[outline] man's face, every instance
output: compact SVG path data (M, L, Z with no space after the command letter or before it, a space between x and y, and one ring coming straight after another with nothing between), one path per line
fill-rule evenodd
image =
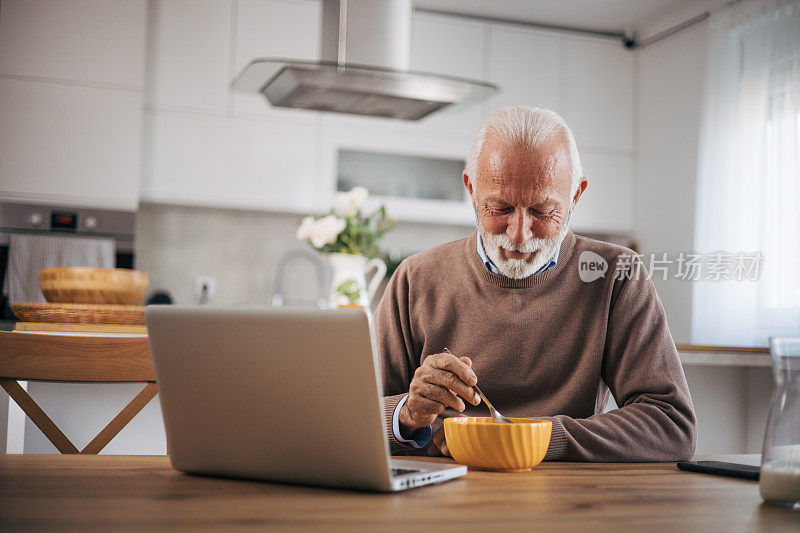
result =
M532 275L548 262L567 231L572 208L587 184L583 179L573 200L571 188L571 176L567 149L561 141L553 138L534 151L520 145L508 146L491 138L486 140L478 165L474 189L465 172L463 179L472 199L484 247L488 256L504 275L519 279Z

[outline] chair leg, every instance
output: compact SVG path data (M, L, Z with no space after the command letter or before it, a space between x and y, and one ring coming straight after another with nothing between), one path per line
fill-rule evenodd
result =
M58 450L61 454L77 454L79 451L24 389L14 379L0 378L0 385L18 405Z
M79 452L82 454L97 454L141 411L157 393L157 385L153 382L149 382L136 397L123 408L120 412L84 449Z

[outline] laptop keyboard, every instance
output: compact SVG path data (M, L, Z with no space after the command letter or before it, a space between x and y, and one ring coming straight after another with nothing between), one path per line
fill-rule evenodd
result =
M393 468L392 468L391 471L392 476L396 476L408 474L417 473L421 471L417 469Z

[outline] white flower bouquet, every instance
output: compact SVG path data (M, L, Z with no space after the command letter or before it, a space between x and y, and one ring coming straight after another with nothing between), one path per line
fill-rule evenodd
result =
M341 192L336 194L334 206L328 214L321 216L308 216L303 219L297 231L296 235L299 240L306 241L313 247L323 253L340 253L365 256L371 258L377 256L379 251L377 243L387 231L394 226L394 220L388 217L383 205L368 215L362 215L361 210L369 195L367 188L357 186L348 192Z

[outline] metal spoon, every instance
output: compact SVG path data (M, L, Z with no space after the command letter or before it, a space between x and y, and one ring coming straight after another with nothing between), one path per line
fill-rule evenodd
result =
M493 422L498 423L513 423L513 421L504 416L496 410L486 396L485 396L477 385L472 386L479 395L484 403L486 404L490 411ZM453 355L446 346L443 351Z

